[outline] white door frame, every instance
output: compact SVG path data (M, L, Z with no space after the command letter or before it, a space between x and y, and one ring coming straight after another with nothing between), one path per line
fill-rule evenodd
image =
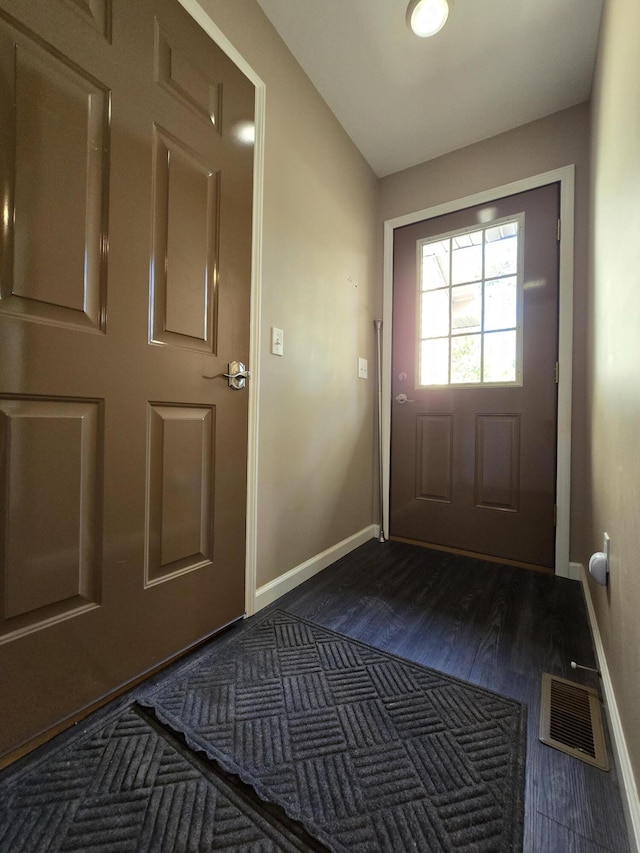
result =
M515 194L556 182L560 183L560 216L562 224L560 246L559 276L559 365L557 441L557 468L556 483L557 517L555 555L555 573L563 577L571 577L569 563L571 474L572 356L573 328L573 273L575 166L569 165L554 170L388 220L384 221L383 318L382 418L383 469L382 473L383 519L384 531L388 536L389 526L391 406L393 267L393 243L394 229Z
M255 613L257 550L258 415L260 363L262 239L264 163L264 141L266 85L196 0L179 0L180 4L255 86L255 130L253 188L251 290L250 321L250 354L249 365L251 377L248 383L249 403L248 422L246 541L245 606L246 616Z

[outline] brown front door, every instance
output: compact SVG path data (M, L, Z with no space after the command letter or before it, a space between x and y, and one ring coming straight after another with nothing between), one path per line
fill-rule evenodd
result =
M70 0L0 0L0 172L3 206L0 277L0 755L8 752L244 614L247 417L247 390L231 390L223 376L232 360L248 363L251 239L253 86L174 0L138 0L128 3Z
M558 188L556 184L397 229L394 235L393 351L390 534L397 537L550 568L554 567L557 387L555 374L558 330Z

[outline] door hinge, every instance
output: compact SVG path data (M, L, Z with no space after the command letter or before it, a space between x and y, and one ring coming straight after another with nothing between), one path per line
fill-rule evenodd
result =
M554 504L553 513L553 526L557 528L558 513L558 509L557 504Z
M554 376L556 385L557 384L559 384L559 361L556 361L555 366Z
M561 237L561 221L559 217L557 221L557 226L556 237L558 242L560 241Z

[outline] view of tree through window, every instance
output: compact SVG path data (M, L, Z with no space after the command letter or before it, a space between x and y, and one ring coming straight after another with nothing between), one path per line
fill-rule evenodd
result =
M522 237L522 215L474 230L440 237L420 243L420 288L419 385L444 385L513 384L519 381L521 369L519 362L521 326L520 322L521 276L519 243Z

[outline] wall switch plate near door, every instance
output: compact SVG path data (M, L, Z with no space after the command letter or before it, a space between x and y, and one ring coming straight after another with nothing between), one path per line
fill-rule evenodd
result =
M271 327L271 353L275 355L283 356L283 330L275 327Z
M358 377L364 379L368 379L368 363L366 359L360 357L358 360Z

